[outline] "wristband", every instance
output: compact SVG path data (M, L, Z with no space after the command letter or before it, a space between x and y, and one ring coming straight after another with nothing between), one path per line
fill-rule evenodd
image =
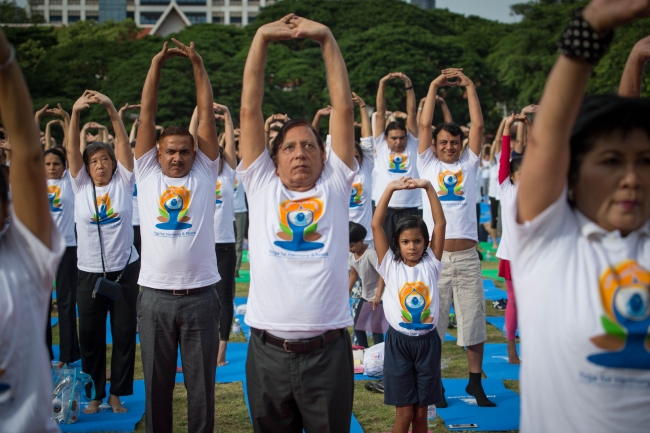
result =
M412 85L408 87L403 88L406 90L410 90L413 89L413 85Z
M1 72L9 68L15 60L16 58L16 52L14 46L11 44L9 44L9 56L7 60L4 63L0 65L0 72Z
M558 42L558 52L562 55L572 58L577 58L582 59L593 65L597 64L600 59L604 56L613 38L613 31L604 37L598 34L593 28L582 16L582 10L578 10L575 14L574 18L569 24Z
M367 106L365 105L361 105L363 106L359 106L359 108L364 108Z

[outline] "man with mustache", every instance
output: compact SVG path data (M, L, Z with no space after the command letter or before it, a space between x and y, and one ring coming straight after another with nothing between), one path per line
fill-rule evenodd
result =
M167 433L172 431L172 400L176 371L177 352L180 345L188 404L188 432L212 432L214 428L214 395L216 363L219 343L218 327L221 310L215 284L220 280L214 250L214 195L219 166L218 142L214 117L212 88L201 57L196 53L193 42L189 47L172 38L178 48L169 48L165 41L162 51L154 57L143 88L140 121L135 150L135 169L139 204L143 261L139 280L142 290L138 299L138 316L146 394L146 432ZM193 67L196 86L199 123L197 132L198 150L191 132L184 128L173 126L163 130L156 149L156 112L161 69L166 60L176 56L190 58Z

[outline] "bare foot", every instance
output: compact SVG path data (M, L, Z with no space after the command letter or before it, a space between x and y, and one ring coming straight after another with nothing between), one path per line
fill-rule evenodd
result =
M103 400L91 400L88 405L83 411L83 413L88 414L95 414L97 413L98 409L101 404Z
M508 340L507 344L508 354L509 363L512 364L519 364L521 363L520 358L519 358L517 353L516 342L513 340Z
M225 341L221 340L219 346L219 351L217 359L217 364L219 367L224 366L227 364L226 358L226 354L228 341Z
M108 403L112 408L114 413L124 413L128 411L128 409L124 407L120 401L119 397L111 394L108 399Z

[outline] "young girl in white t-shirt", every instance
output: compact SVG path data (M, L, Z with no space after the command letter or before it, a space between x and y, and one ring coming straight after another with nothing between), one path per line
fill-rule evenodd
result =
M435 190L428 180L403 178L389 183L378 204L372 221L372 225L379 266L378 272L384 278L386 285L383 299L386 318L390 325L385 342L384 381L384 403L396 406L396 418L392 433L407 433L411 424L413 431L427 431L427 407L443 400L440 361L442 341L435 330L438 318L439 298L437 283L443 266L441 260L444 246L446 222L442 207ZM409 215L400 219L395 227L390 244L383 229L383 225L390 200L395 191L418 188L424 189L428 197L435 226L430 241L427 226L419 216Z

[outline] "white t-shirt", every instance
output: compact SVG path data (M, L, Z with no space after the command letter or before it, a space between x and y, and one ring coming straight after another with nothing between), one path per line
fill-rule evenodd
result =
M70 175L66 169L60 179L47 179L48 191L48 196L50 207L50 213L60 233L63 235L66 247L72 247L76 246L74 210L74 195L71 184Z
M378 270L379 274L383 277L386 284L383 297L384 312L387 320L393 329L402 333L413 336L425 334L434 330L437 324L439 311L439 294L437 285L443 266L428 246L425 255L415 267L409 267L401 260L395 261L394 252L389 248Z
M372 242L374 238L372 233L371 224L373 212L372 207L373 171L375 166L374 155L374 141L373 137L366 137L361 138L362 158L362 162L354 179L350 195L349 210L349 215L350 221L357 223L363 226L368 231L364 240L367 243ZM326 141L326 150L328 158L331 151L331 136L328 135Z
M135 226L139 226L140 224L139 209L137 196L138 194L137 188L137 184L134 183L133 191L132 196L133 210L132 225Z
M224 161L222 171L217 180L215 192L216 200L215 199L214 229L215 243L228 243L235 242L235 235L233 222L235 218L234 203L234 192L235 170L231 168L229 164Z
M171 178L164 175L157 158L157 151L155 147L135 161L135 171L139 192L138 196L141 219L141 245L143 256L138 283L143 286L159 289L173 290L199 288L214 284L220 280L214 248L214 238L215 187L218 175L219 159L212 161L198 148L190 173L181 178Z
M517 193L518 189L511 181L508 177L503 183L499 185L502 222L502 235L496 255L499 258L512 261L514 257L512 245L515 237L514 226L516 223L516 213Z
M456 163L451 164L443 163L435 156L431 147L423 153L418 155L418 168L422 178L429 180L438 194L446 219L446 239L468 239L478 242L478 236L476 216L476 180L479 157L469 148L464 152ZM423 207L423 219L427 225L430 234L433 233L434 224L431 210L425 190L418 190L427 205Z
M557 201L531 222L515 225L516 242L512 266L516 292L521 340L521 432L618 432L635 433L648 432L650 424L650 354L647 343L650 322L650 222L634 233L622 238L618 231L607 232L568 205L566 190Z
M476 181L476 185L475 189L476 193L476 204L477 204L481 203L482 199L481 192L481 188L483 184L483 180L482 175L485 170L479 164L477 170Z
M500 163L499 164L501 153L502 152L498 152L495 156L495 161L490 165L489 170L489 175L488 196L495 199L499 200L499 188L498 175Z
M133 243L132 215L133 211L132 200L132 193L134 186L134 178L133 173L127 170L120 162L108 186L96 187L97 204L106 272L120 271L125 268L127 264L136 261L139 257ZM83 165L76 178L72 177L72 185L75 196L75 218L77 225L78 248L77 253L78 259L77 264L79 270L92 273L102 273L101 251L97 223L98 219L93 201L93 182Z
M380 199L387 186L391 181L406 177L419 178L417 163L418 147L418 139L413 136L410 132L407 132L407 144L404 153L393 153L389 148L386 139L386 134L384 133L375 140L376 150L376 154L375 165L377 169L376 179L375 180L378 194L377 201ZM422 197L420 191L416 189L414 190L403 190L394 192L389 203L389 207L396 208L416 208L422 206Z
M356 270L362 282L362 293L361 297L367 301L371 301L375 298L380 277L377 271L378 261L376 250L369 246L360 258L357 260L354 253L349 253L349 266Z
M0 241L0 369L6 370L0 378L0 432L40 433L59 433L59 429L51 417L52 385L51 368L48 352L43 339L52 287L58 265L65 248L64 241L55 224L52 225L51 250L42 244L12 213L9 225Z
M489 161L483 160L482 161L481 165L482 170L481 175L482 175L482 179L489 179L490 177L490 170L491 164Z
M245 188L238 175L236 175L234 181L234 203L235 213L244 213L248 211L246 201Z
M246 188L249 199L249 253L251 268L251 280L246 322L249 326L270 331L324 331L343 328L354 324L350 315L348 288L349 219L348 214L351 186L357 170L351 170L333 151L326 161L321 175L313 189L303 192L291 191L284 186L276 172L276 168L266 149L246 170L240 163L237 171Z

